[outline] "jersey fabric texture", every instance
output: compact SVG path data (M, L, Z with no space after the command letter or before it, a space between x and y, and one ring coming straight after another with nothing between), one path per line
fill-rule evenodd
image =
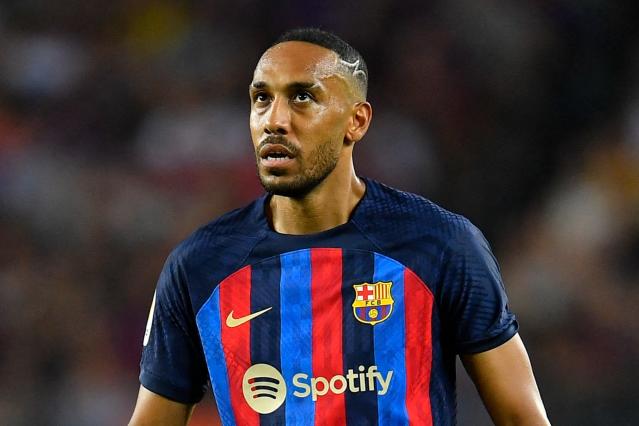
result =
M503 344L517 332L517 322L509 309L497 263L480 231L463 217L447 211L425 199L364 178L367 190L347 223L313 235L284 235L271 230L264 212L268 193L244 208L233 211L196 231L170 254L159 279L142 356L140 380L145 388L176 401L193 404L201 399L210 382L223 425L403 425L452 425L456 422L455 355L482 352Z

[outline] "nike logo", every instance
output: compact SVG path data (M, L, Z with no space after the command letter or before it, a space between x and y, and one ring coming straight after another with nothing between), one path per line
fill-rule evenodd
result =
M239 318L233 318L233 311L231 311L226 319L226 325L231 328L239 326L263 314L272 309L272 306L262 310Z

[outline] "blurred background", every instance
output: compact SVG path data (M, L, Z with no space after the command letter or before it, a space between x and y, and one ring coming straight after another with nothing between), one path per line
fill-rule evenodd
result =
M500 261L512 308L517 314L549 415L556 425L638 425L639 314L639 6L606 0L533 0L513 2L490 0L406 1L223 1L81 0L1 0L0 5L0 425L125 425L135 402L142 336L157 276L170 249L199 226L260 194L248 130L248 84L259 55L280 32L296 26L319 26L341 35L364 54L370 69L370 98L376 113L369 133L356 149L356 166L361 174L422 195L469 218L485 232ZM471 384L459 374L459 424L490 424ZM217 424L212 396L196 410L194 425Z

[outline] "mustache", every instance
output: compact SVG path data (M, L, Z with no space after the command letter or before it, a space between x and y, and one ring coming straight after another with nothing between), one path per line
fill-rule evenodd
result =
M299 150L296 146L285 137L281 135L270 135L260 142L255 152L259 152L264 146L269 145L280 145L286 148L291 154L296 155L298 154Z

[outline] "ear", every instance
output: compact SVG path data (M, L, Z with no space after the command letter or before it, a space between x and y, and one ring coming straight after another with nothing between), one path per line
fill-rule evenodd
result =
M344 141L348 146L362 139L367 131L372 118L372 108L369 102L359 102L354 105L345 136Z

